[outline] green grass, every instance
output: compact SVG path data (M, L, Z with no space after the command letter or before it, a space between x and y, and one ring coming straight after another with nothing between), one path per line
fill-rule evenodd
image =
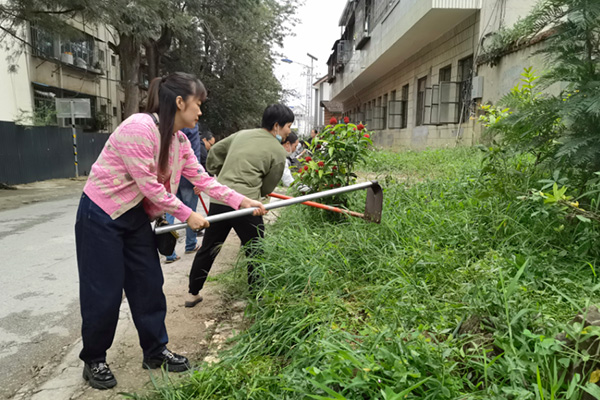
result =
M552 213L535 213L543 206L494 192L494 181L480 176L481 157L473 148L396 154L385 152L374 152L363 172L382 174L385 189L383 221L379 226L356 219L336 219L321 211L297 206L286 208L263 242L261 300L251 301L246 313L255 322L237 337L234 347L223 354L221 363L210 366L202 365L185 383L160 388L148 398L179 399L581 399L583 392L596 390L587 383L599 355L586 354L584 340L600 336L600 329L583 329L569 321L586 306L600 303L600 289L595 272L599 264L599 226L559 217ZM351 197L351 208L359 210L364 204L364 192ZM563 331L578 345L567 346L553 338ZM583 367L574 378L566 372L577 361ZM529 180L510 183L526 192Z

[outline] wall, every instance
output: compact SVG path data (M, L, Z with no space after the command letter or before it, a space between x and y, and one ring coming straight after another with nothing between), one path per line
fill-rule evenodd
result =
M7 56L14 51L20 51L20 44L16 41L7 35L3 40L2 46L3 50L0 54L0 94L0 121L13 121L22 116L33 111L31 88L28 77L28 64L29 58L26 53L21 53L14 63L17 68L15 72L9 72L9 63L7 60ZM9 48L8 53L5 49L5 46Z
M439 69L452 64L452 80L456 80L458 75L458 60L474 53L477 45L479 26L479 16L476 14L468 18L438 39L416 53L389 73L378 80L366 90L354 94L352 99L344 103L344 110L351 110L360 105L362 110L365 103L396 90L398 97L404 84L409 84L408 125L405 129L388 129L374 132L373 139L376 145L400 149L406 148L417 149L423 149L429 147L442 147L455 146L458 138L458 145L473 145L479 141L479 129L474 129L475 121L464 121L459 132L457 124L434 126L415 126L416 121L417 83L418 79L427 76L427 86L438 83Z
M8 184L18 184L51 179L75 177L75 172L71 129L54 127L27 127L8 122L0 122L0 182ZM77 136L79 167L79 175L88 175L92 165L96 160L109 136L108 134L78 132Z

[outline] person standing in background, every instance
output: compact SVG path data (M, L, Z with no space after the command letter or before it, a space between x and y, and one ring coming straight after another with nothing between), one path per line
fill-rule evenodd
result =
M252 199L258 200L272 192L282 178L286 162L286 152L281 144L291 132L291 125L294 120L294 115L290 108L281 104L274 104L267 107L263 114L261 128L240 131L215 144L208 156L207 165L208 171L215 174L219 182L227 185ZM186 296L185 307L193 307L203 299L199 293L203 286L214 262L232 227L239 237L247 257L252 258L259 250L258 241L264 237L264 224L261 216L248 216L214 223L206 230L201 249L196 253L189 276L189 291ZM219 201L211 202L209 216L230 212L233 208ZM247 263L249 287L252 291L256 279L253 261Z
M185 134L189 141L192 149L196 157L205 170L206 168L206 151L204 143L200 138L198 122L194 128L185 128L180 130ZM194 191L194 187L187 179L182 178L176 195L184 204L194 211L196 211L198 204L198 197ZM188 226L186 229L185 254L190 254L196 252L200 247L197 242L197 236L203 235L203 231L197 233ZM180 259L175 250L172 255L166 257L166 263L172 263ZM172 215L167 213L165 218L169 224L173 224L175 219Z

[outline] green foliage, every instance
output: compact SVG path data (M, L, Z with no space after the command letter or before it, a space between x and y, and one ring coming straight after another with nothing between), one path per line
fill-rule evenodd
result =
M483 105L482 109L485 113L480 117L480 121L488 128L486 134L492 137L501 148L519 152L530 153L535 157L538 163L551 156L556 147L556 141L560 136L564 128L560 119L557 115L559 103L555 98L542 94L538 82L538 78L532 68L526 68L522 74L521 82L499 101L499 106Z
M571 185L581 190L600 168L600 62L600 2L591 0L543 0L532 13L510 29L502 31L499 35L510 35L512 45L517 39L525 43L538 32L545 30L548 36L538 52L546 57L547 69L538 82L531 69L526 69L522 83L499 102L499 108L486 109L487 114L483 119L492 135L500 134L496 137L503 152L510 154L527 152L534 155L538 163L550 171L558 170L571 181ZM564 88L559 95L542 94L542 90L553 85ZM497 120L492 112L509 108L509 114Z
M483 49L479 61L494 66L500 62L503 56L518 48L523 45L527 45L537 35L541 32L553 26L565 16L565 4L573 2L570 0L540 0L531 11L529 15L519 19L511 28L502 28L492 33L489 39L483 42Z
M41 107L43 108L38 108L33 112L28 112L21 109L19 114L15 120L15 123L21 125L44 126L48 126L57 125L56 109L53 107Z
M368 149L372 144L369 133L362 124L357 125L347 122L338 122L332 118L332 124L327 126L312 142L310 148L312 156L301 159L302 163L299 172L295 173L296 181L310 188L312 193L355 183L356 179L355 167L360 163L364 162L368 154Z
M579 399L598 388L589 382L599 362L597 354L588 354L582 343L600 338L600 329L583 327L570 321L583 307L600 302L600 286L594 269L600 261L600 246L585 244L589 239L598 244L600 228L597 222L587 223L571 218L541 197L519 199L497 193L490 180L482 179L479 169L482 156L470 148L396 154L379 151L369 155L365 171L374 164L385 177L384 217L380 226L357 219L329 222L326 217L300 206L285 209L264 240L260 271L264 282L257 301L251 301L246 313L252 324L236 338L234 347L222 355L220 363L201 366L188 380L161 388L147 398L180 399ZM555 189L543 190L560 202L570 195L558 183ZM526 191L530 184L525 175L512 183L514 191ZM586 202L598 204L600 186L590 186ZM351 209L364 205L364 193L357 193L350 198ZM575 344L568 346L556 336L564 332ZM582 369L571 375L568 369L578 362ZM239 265L239 285L243 285L243 265ZM531 158L513 162L534 163ZM534 213L543 208L549 213Z
M169 72L182 70L194 73L202 80L209 92L209 98L203 107L203 119L212 132L220 136L226 136L241 129L260 125L262 114L267 105L279 102L282 94L281 86L273 72L274 60L273 48L280 44L289 29L295 22L293 16L298 2L294 0L277 1L273 0L225 0L198 0L196 8L190 10L196 17L191 25L186 27L189 31L188 35L177 42L167 54L164 61L164 69Z

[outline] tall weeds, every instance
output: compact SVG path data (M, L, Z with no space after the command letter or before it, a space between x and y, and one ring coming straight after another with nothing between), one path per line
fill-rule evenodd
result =
M480 175L480 156L474 149L395 154L375 151L364 172L377 173L385 184L384 217L381 226L354 219L331 222L325 214L299 206L286 209L265 237L262 264L263 285L257 300L251 301L246 313L252 323L217 365L202 365L183 384L159 388L152 398L177 399L579 399L598 388L589 382L599 356L554 338L565 331L575 344L599 337L600 330L571 323L572 318L588 305L599 304L600 292L596 272L599 263L598 226L560 215L537 213L543 204L498 192L493 180ZM512 189L528 189L530 178L511 181ZM352 197L352 208L364 206L363 192ZM585 364L575 374L572 367L580 361ZM584 249L577 247L586 240L594 244Z

